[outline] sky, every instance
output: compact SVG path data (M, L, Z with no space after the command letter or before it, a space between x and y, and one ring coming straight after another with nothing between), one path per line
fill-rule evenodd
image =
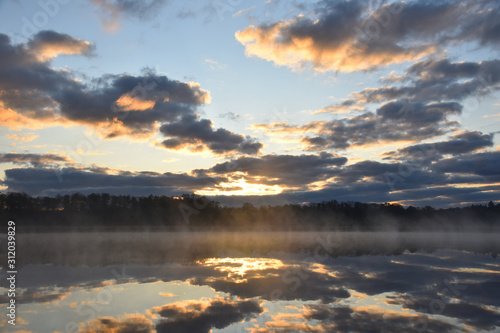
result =
M404 205L446 207L497 201L500 197L500 148L498 134L500 127L500 3L496 1L379 1L187 0L50 0L30 1L0 0L0 188L2 192L24 192L34 196L80 193L177 196L187 192L204 195L229 205L302 203L329 201L393 202Z

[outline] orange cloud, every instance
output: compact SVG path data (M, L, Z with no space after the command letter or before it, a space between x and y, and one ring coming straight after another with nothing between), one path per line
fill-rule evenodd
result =
M87 41L74 38L66 34L62 34L51 31L42 31L35 35L33 39L29 41L28 45L31 53L40 61L44 62L52 59L60 55L90 55L95 47Z
M416 60L437 52L437 47L430 45L412 49L394 48L381 48L374 50L365 45L360 45L356 37L346 38L327 45L320 43L312 37L305 35L289 35L288 32L301 17L298 17L295 21L281 22L269 27L262 27L250 26L243 30L237 32L235 36L238 41L245 46L246 56L255 56L273 62L277 65L299 70L310 67L319 72L334 71L351 72L361 70L368 70L380 66Z
M178 296L172 293L160 292L159 295L165 297L175 297Z
M5 108L0 100L0 126L5 126L13 130L30 129L41 129L48 126L67 126L70 122L57 116L44 118L43 119L32 117L29 115L17 112L9 108Z
M30 142L34 140L39 137L39 135L32 133L28 133L24 134L9 134L5 135L5 137L17 142Z
M46 44L42 45L34 50L36 52L37 58L41 61L46 61L54 58L60 55L69 55L82 54L90 47L90 43L86 41L81 41L81 44L67 45L55 43L51 44Z
M148 100L144 100L137 98L134 97L129 93L123 95L116 101L116 105L120 107L123 111L142 111L146 110L151 109L154 107L155 103L154 101Z

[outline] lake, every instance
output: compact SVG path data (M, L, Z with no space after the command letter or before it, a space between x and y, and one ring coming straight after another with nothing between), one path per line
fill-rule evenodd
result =
M500 244L498 234L488 233L318 232L231 232L224 233L138 232L71 233L17 234L16 326L9 325L4 314L0 320L4 332L250 332L500 332ZM1 283L0 302L4 312L9 301L7 283ZM5 261L5 235L1 236L2 265ZM2 281L6 281L6 267L2 266Z

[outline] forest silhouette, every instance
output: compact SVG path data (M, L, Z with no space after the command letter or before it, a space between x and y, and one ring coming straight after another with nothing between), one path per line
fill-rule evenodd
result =
M88 194L58 195L54 197L33 197L23 193L0 194L0 216L3 221L14 220L17 226L29 231L41 232L58 230L62 231L74 228L85 230L90 228L115 230L114 228L139 230L149 228L164 228L168 230L192 230L196 231L215 230L244 231L264 230L275 231L298 230L395 230L403 231L434 230L448 230L452 231L469 230L485 231L500 228L500 204L492 202L461 207L437 209L429 206L419 208L392 203L383 203L339 202L335 200L319 203L297 204L289 204L281 206L263 206L257 207L247 202L241 207L225 207L215 201L192 194L185 194L180 197L154 196L143 197L103 194Z

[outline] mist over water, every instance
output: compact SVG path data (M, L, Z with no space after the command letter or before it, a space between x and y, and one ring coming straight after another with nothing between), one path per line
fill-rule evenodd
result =
M230 332L412 332L500 332L500 267L498 234L477 232L466 233L450 232L317 232L114 232L19 233L17 238L18 278L17 304L18 326L4 328L9 332ZM0 288L0 306L6 306L7 289Z
M18 238L19 264L41 264L103 266L101 265L138 263L157 264L177 262L184 263L206 258L232 256L265 255L276 252L291 253L305 253L335 257L369 254L394 255L409 251L431 251L445 248L497 255L500 249L498 234L477 232L462 233L458 232L399 232L393 231L367 232L195 232L116 232L48 233L33 233L23 234Z

